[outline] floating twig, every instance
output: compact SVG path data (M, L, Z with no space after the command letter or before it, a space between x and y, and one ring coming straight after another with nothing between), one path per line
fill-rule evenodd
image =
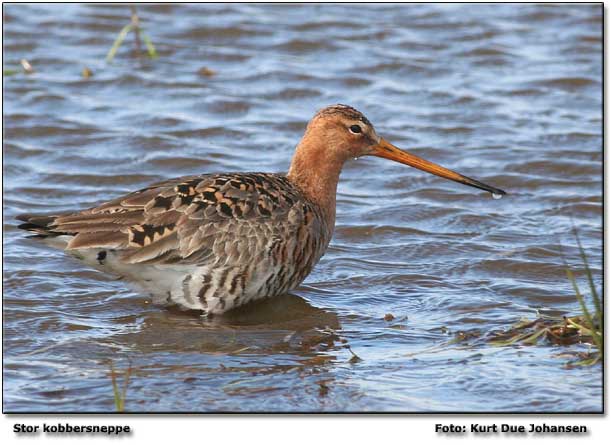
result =
M26 74L32 74L34 71L33 67L31 65L28 60L24 59L22 59L21 58L20 63L23 69Z
M345 346L352 355L353 356L349 359L349 363L353 363L351 364L357 363L363 361L363 359L353 352L351 348L347 345Z

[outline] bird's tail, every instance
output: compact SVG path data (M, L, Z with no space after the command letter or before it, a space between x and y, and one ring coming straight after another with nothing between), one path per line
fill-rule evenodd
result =
M40 237L58 236L66 234L55 230L52 226L54 221L57 219L58 215L44 215L24 214L16 215L16 219L24 222L17 227L20 229L28 231Z

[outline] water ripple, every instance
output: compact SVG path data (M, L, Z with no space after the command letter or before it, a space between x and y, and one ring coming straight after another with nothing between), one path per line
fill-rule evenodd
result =
M4 407L7 412L114 410L108 359L121 371L131 360L135 370L129 392L129 410L443 411L592 411L601 409L601 387L594 383L592 370L562 369L565 360L551 356L550 347L497 348L453 341L457 332L476 330L482 334L510 326L522 317L580 312L558 251L579 271L581 260L570 230L576 223L598 286L602 284L602 19L599 5L483 4L477 8L459 4L300 5L264 4L141 4L137 10L161 57L134 59L129 37L110 64L103 60L118 31L129 21L129 8L119 4L69 4L60 9L44 4L7 4L4 8L4 68L18 71L4 77L3 153L4 203ZM337 228L328 253L296 293L260 303L224 318L203 319L197 313L153 306L146 295L22 234L13 218L18 212L60 212L88 206L164 178L216 171L285 171L308 118L319 108L335 102L352 104L366 113L381 136L418 155L508 191L506 198L494 201L488 194L376 158L347 163L338 188ZM36 72L22 75L19 60L29 59ZM80 76L84 65L95 73L89 79ZM346 345L364 360L356 363Z

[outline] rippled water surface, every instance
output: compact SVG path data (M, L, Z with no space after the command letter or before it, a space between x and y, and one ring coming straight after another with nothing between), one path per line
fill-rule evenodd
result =
M118 31L129 21L129 7L118 5L4 5L4 69L19 69L19 59L27 58L36 72L5 76L3 84L4 262L4 410L9 411L114 411L109 360L120 373L133 366L125 409L137 411L590 411L601 410L601 367L564 369L567 351L586 351L586 346L491 347L484 339L488 333L508 327L521 318L580 312L558 252L559 241L572 265L580 264L570 230L573 215L599 286L602 280L602 54L602 12L599 6L545 5L163 5L139 6L140 17L159 54L159 59L135 58L130 35L109 65L103 61ZM489 195L376 157L348 162L339 185L336 231L329 250L305 283L290 295L263 302L227 316L210 319L148 303L148 296L17 231L13 216L23 212L52 213L83 208L164 178L215 171L285 171L306 123L318 108L340 101L362 110L388 140L421 156L508 191L506 198L494 201ZM460 331L475 334L466 341L453 341ZM80 74L86 65L94 74L88 79Z

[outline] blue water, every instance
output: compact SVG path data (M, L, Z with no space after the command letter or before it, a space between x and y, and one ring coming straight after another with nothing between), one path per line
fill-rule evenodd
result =
M468 411L581 412L602 410L601 366L565 368L590 345L493 347L485 340L496 330L507 329L521 318L580 313L559 252L560 244L584 291L588 292L571 228L573 219L586 250L598 288L602 285L602 8L590 5L470 4L310 5L138 5L141 22L160 56L155 60L133 55L134 39L130 34L110 64L104 60L119 30L129 22L130 9L122 5L4 5L4 69L21 70L19 60L28 59L36 72L4 76L3 400L5 412L115 411L109 364L122 374L132 364L126 411ZM339 187L336 231L329 251L297 291L223 318L208 319L150 304L148 296L18 232L13 216L23 212L53 213L84 208L160 179L216 171L285 171L307 122L317 109L341 101L362 110L386 139L418 155L508 191L503 200L382 159L366 158L346 164ZM453 341L461 331L474 334L466 341ZM94 73L89 79L81 76L84 66ZM215 71L212 76L198 73L203 67Z

